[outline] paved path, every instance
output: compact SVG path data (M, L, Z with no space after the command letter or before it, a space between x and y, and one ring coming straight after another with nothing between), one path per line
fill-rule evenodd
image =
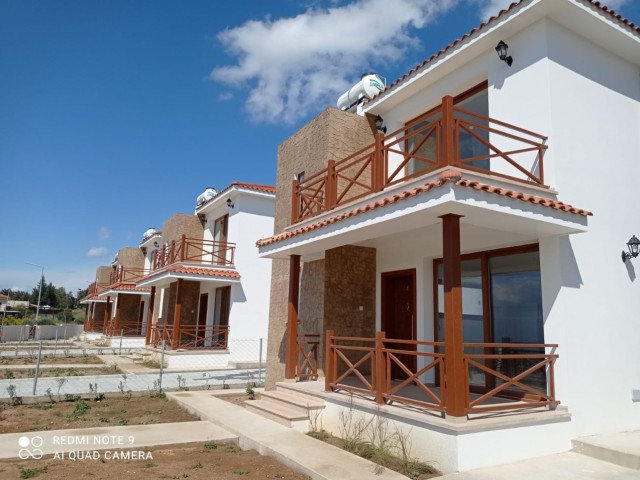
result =
M122 382L124 391L130 390L137 392L154 389L154 383L159 381L159 372L142 374L132 373L128 374L71 376L59 377L40 377L37 382L36 395L45 396L48 388L55 397L70 394L90 394L89 385L97 383L99 391L105 393L115 393L120 391L120 382ZM175 372L165 372L162 377L162 389L169 389L215 387L220 388L224 384L229 385L244 386L249 382L258 381L258 369L226 370L213 371L208 369L199 371ZM14 385L16 389L15 395L25 397L33 394L34 378L26 378L24 379L6 379L0 380L0 400L10 398L7 389L10 385ZM60 386L60 378L65 378L64 383ZM261 377L264 378L264 370Z

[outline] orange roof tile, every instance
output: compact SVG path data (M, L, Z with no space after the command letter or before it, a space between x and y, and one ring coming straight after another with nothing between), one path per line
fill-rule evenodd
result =
M505 9L501 10L497 15L491 17L486 21L454 41L418 65L388 86L370 99L365 101L364 103L370 102L394 88L409 77L443 55L468 38L483 30L489 25L507 13L530 0L520 0L512 3ZM627 19L618 14L613 10L600 3L599 1L591 0L584 0L604 12L626 26L640 33L640 28Z
M456 170L449 169L441 173L437 181L428 182L424 185L387 197L340 214L302 227L270 237L258 240L255 244L259 247L269 245L301 234L306 233L354 216L421 194L442 186L449 182L457 186L469 188L528 202L574 214L586 216L593 216L591 212L577 208L565 203L555 200L482 183L462 178L461 173Z
M215 196L211 198L202 204L197 206L198 209L201 208L228 191L234 187L242 188L261 192L265 193L276 194L276 187L274 186L258 184L240 182L234 181L228 186L219 192L217 192Z
M9 296L2 294L0 294L0 299L8 299L9 297Z
M130 291L149 292L151 288L145 287L138 287L133 283L117 283L109 286L106 290L123 291Z
M144 276L139 282L168 272L172 272L210 277L240 278L240 274L235 270L214 269L198 267L192 267L179 264L173 264Z

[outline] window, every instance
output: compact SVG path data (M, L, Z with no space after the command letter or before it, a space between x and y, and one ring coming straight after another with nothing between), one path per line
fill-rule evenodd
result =
M462 279L463 333L465 343L544 343L540 266L538 245L484 252L463 256L461 264ZM438 341L444 340L443 264L441 260L436 260L437 301L436 336ZM512 378L531 366L527 360L513 360L502 360L486 365ZM482 388L503 382L492 375L486 376L480 369L470 369L470 386ZM524 378L523 382L539 390L546 389L546 375L542 369ZM531 348L520 350L512 348L503 349L502 353L521 354L544 353ZM483 353L482 348L474 349L467 348L468 353Z
M408 123L407 133L408 137L406 141L405 150L410 157L406 169L406 175L408 176L425 172L439 161L438 154L437 136L435 128L441 118L441 113L438 106ZM462 109L487 118L489 114L487 81L478 85L454 98L454 107ZM487 156L489 152L488 146L473 135L460 127L458 139L454 137L454 144L458 146L457 151L457 160L463 161L467 159ZM491 167L488 158L479 158L466 162L466 166L487 170ZM479 125L488 127L488 121L457 112L456 116L465 120L470 120ZM484 140L488 142L488 133L485 129L471 126L468 128Z

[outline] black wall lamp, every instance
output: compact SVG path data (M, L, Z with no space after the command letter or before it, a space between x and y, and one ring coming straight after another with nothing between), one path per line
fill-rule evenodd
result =
M623 262L626 262L626 260L632 258L636 258L639 254L640 245L640 241L634 234L627 243L627 245L629 252L622 251L621 257Z
M226 202L226 203L228 207L228 208L232 209L234 208L234 204L230 198L228 198Z
M159 244L158 241L154 241L154 246L156 249L159 248Z
M506 62L508 66L511 66L513 62L513 58L510 56L508 56L508 45L503 41L501 40L495 48L496 52L497 52L500 59L501 60Z
M387 130L387 126L383 126L384 121L382 117L378 114L375 119L375 126L377 131L386 134Z

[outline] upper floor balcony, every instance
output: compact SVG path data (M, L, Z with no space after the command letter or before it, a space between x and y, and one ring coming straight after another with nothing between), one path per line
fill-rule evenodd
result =
M293 180L291 224L314 217L356 200L446 167L451 167L519 182L532 186L545 187L543 163L547 137L508 123L457 106L452 96L445 96L439 106L387 135L376 133L374 143L339 161L330 160L325 168L301 180Z
M89 285L87 292L87 297L98 294L105 290L108 286L108 284L104 283L103 283L94 282Z
M110 280L109 285L113 285L125 283L134 284L142 278L148 272L144 269L140 268L130 268L119 266L110 274Z
M179 241L173 241L163 246L154 252L151 265L151 272L176 263L196 263L202 266L230 267L234 267L235 248L236 244L224 241L207 240L188 238L184 234Z

